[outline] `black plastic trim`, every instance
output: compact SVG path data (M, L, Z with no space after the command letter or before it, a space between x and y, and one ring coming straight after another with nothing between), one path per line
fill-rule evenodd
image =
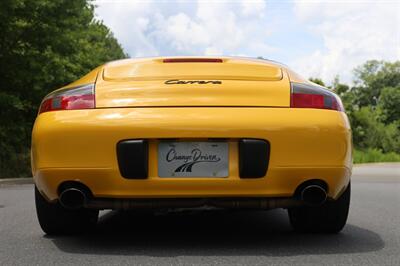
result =
M117 155L119 168L121 176L128 179L146 179L148 176L148 140L125 140L121 141L117 144Z
M239 142L239 173L241 178L260 178L265 176L267 172L269 162L270 152L270 144L268 141L259 139L241 139Z

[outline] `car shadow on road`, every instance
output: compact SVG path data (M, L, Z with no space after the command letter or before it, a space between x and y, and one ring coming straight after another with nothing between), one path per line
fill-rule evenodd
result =
M97 227L93 232L82 236L46 237L54 243L61 251L69 253L113 255L127 255L131 256L140 255L159 257L194 256L291 256L306 254L338 254L368 252L379 250L384 247L384 242L378 234L354 225L348 224L341 233L330 235L300 234L293 232L289 224L285 210L273 210L272 211L242 212L216 211L187 212L152 215L139 214L131 212L110 212L101 216Z

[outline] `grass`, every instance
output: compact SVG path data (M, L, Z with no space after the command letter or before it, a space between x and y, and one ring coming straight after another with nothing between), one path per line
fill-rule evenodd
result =
M383 162L400 162L400 154L394 153L395 152L386 153L382 153L382 151L377 149L369 148L370 149L362 150L354 150L354 155L353 153L354 159L354 163L364 163Z

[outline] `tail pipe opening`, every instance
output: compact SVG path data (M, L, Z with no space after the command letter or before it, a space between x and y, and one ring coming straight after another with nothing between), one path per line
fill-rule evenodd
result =
M302 200L307 204L311 206L319 206L323 204L326 201L327 197L327 193L326 189L322 186L318 184L311 184L306 186L301 190L301 194L300 195Z
M82 208L87 200L87 196L85 192L78 188L69 188L62 191L59 197L59 201L61 205L65 208L70 209L78 209Z

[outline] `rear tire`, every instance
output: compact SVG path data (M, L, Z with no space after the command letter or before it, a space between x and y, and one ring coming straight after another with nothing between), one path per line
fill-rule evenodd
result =
M295 231L309 233L337 233L342 230L346 223L348 215L350 203L351 186L349 182L348 187L338 199L334 201L326 201L323 205L315 207L309 206L296 207L288 209L288 211L290 222Z
M96 225L99 211L97 210L86 209L70 210L66 209L59 204L61 203L51 203L46 200L41 194L35 186L35 200L37 216L41 227L44 232L49 235L54 235L73 234L82 233L94 228Z

